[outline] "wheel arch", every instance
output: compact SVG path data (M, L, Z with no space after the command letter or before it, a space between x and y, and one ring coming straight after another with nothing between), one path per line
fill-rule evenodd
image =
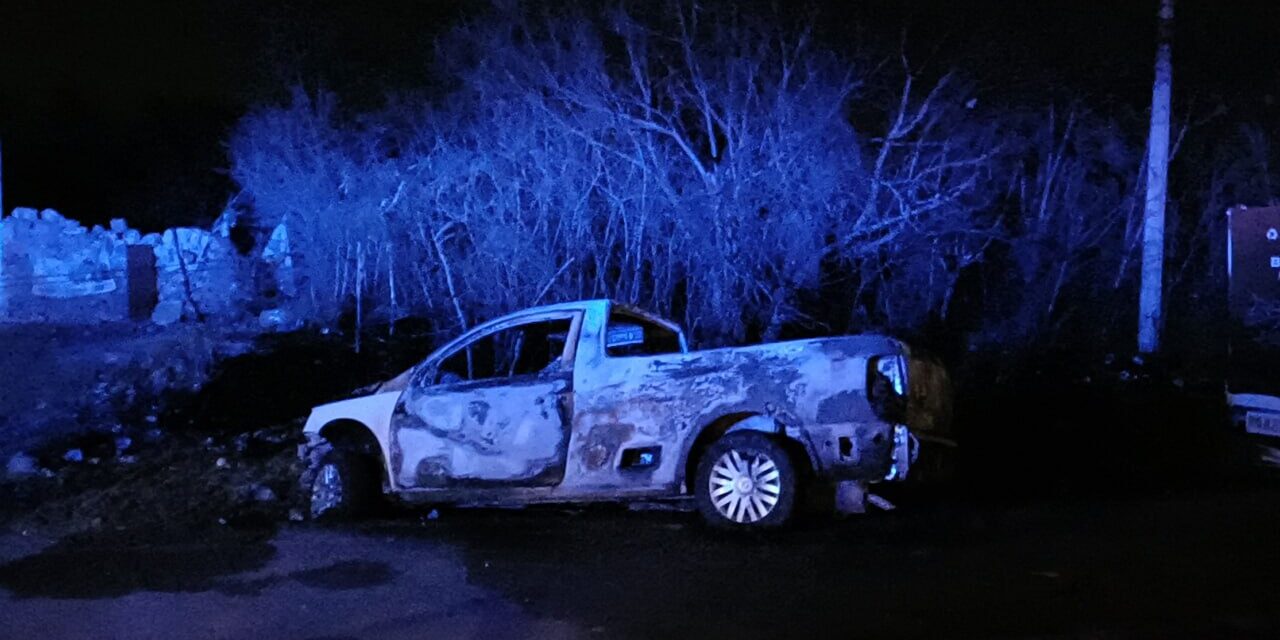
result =
M387 486L389 475L386 458L381 444L371 428L362 422L349 418L339 418L328 422L316 432L331 448L354 452L371 457L377 463L380 482Z
M691 484L697 473L697 468L703 454L715 442L727 434L736 431L754 431L762 433L776 440L789 455L793 464L803 477L810 475L813 469L813 461L809 452L802 443L786 435L785 427L773 417L758 412L743 411L724 414L706 423L692 440L685 452L680 468L680 484L688 494L694 492Z

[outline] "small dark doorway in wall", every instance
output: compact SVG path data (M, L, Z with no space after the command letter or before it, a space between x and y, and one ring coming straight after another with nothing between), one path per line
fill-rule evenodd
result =
M154 252L152 247L144 245L127 246L127 273L128 315L131 320L149 320L158 300L157 277Z

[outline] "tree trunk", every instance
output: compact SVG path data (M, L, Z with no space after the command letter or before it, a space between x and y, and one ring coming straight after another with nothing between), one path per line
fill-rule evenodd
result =
M1168 161L1172 67L1173 0L1162 0L1159 15L1158 41L1148 146L1148 160L1144 217L1138 339L1139 350L1144 353L1153 353L1159 350L1162 321L1162 290L1164 247L1165 208L1168 177Z

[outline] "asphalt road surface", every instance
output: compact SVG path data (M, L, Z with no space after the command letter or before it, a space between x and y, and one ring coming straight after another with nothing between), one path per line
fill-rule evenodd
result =
M0 638L388 638L570 638L762 637L916 638L1167 638L1280 637L1280 489L1252 486L1153 496L989 504L936 501L843 521L818 520L766 537L727 537L700 527L694 514L603 509L445 510L432 520L422 512L344 527L238 523L196 532L123 531L86 540L47 541L15 535L0 540Z

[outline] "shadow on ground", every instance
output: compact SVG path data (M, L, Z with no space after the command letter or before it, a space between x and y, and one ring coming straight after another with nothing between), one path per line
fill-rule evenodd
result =
M0 585L19 598L91 599L117 597L140 591L179 592L202 592L218 587L224 577L262 568L275 556L275 548L269 543L275 528L251 529L228 527L177 531L134 530L83 534L65 538L38 553L0 566Z

